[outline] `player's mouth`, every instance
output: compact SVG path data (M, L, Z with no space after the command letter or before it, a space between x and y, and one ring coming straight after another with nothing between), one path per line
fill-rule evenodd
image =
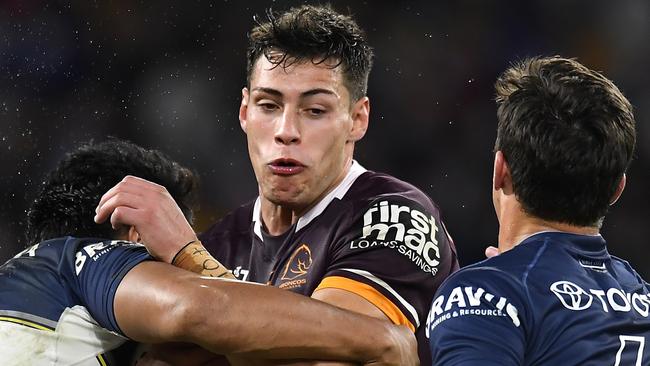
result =
M282 158L271 161L268 165L270 169L273 174L282 175L293 175L298 174L305 170L306 166L299 161L293 159L285 158Z

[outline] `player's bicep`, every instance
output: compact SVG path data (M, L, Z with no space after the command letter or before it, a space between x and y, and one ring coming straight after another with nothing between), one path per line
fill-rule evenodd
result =
M184 298L184 293L181 277L194 275L193 274L161 262L147 261L139 264L132 268L124 277L117 289L114 302L114 310L117 323L124 334L128 337L139 342L154 343L165 341L174 341L177 322L182 320L182 314L188 300Z
M314 292L311 297L318 300L323 301L344 309L380 319L391 320L378 307L367 299L354 292L349 291L336 288L323 288Z

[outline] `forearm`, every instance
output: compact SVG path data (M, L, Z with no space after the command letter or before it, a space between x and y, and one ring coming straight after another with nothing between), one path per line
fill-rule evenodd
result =
M413 351L414 339L406 328L402 329L384 321L349 312L316 300L272 287L204 277L158 262L144 262L133 268L125 277L118 288L115 300L115 313L119 326L128 337L141 342L153 343L174 341L195 343L217 354L237 354L255 358L366 361L389 358L399 360Z
M386 322L345 311L321 302L270 287L204 279L204 286L195 286L191 299L202 299L191 307L197 310L189 310L184 334L189 342L196 343L216 353L229 354L245 354L249 357L365 361L375 359L392 347L391 336L396 329ZM253 310L249 310L244 304L250 304L251 299L258 299ZM220 301L214 301L217 297Z

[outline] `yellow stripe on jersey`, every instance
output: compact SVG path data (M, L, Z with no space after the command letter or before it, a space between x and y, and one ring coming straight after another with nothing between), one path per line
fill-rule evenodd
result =
M376 289L364 283L353 280L345 277L337 276L331 276L323 279L315 291L326 288L333 288L345 290L356 294L362 297L380 309L394 324L405 325L415 333L415 327L411 322L397 306Z
M52 331L54 330L50 328L33 322L22 319L10 317L0 317L0 321L4 321L18 324L44 331Z
M104 356L100 354L100 355L97 356L97 360L98 360L101 366L107 366L107 364L103 357Z

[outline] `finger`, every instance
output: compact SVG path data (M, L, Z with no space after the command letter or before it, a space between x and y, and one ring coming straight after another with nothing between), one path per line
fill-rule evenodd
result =
M110 189L101 197L99 202L95 210L97 214L106 202L111 199L115 196L123 192L127 192L136 193L138 188L135 185L125 178Z
M114 195L120 192L128 192L140 194L146 194L149 192L157 193L166 192L165 187L157 184L138 177L127 175L118 183L106 192L101 198L95 211L98 212L102 205Z
M102 204L97 210L94 220L97 223L101 223L107 220L110 215L119 207L127 207L137 209L143 208L143 198L141 195L129 192L118 191L117 193L111 195L109 199Z
M499 255L499 249L493 246L488 246L485 250L485 255L487 258L491 258Z
M130 175L126 175L122 181L131 184L129 185L138 186L144 188L160 190L165 188L161 185L136 176Z
M129 226L136 226L135 221L136 223L141 215L141 211L134 208L124 206L120 206L111 212L110 219L111 225L114 230L118 230L122 225Z

